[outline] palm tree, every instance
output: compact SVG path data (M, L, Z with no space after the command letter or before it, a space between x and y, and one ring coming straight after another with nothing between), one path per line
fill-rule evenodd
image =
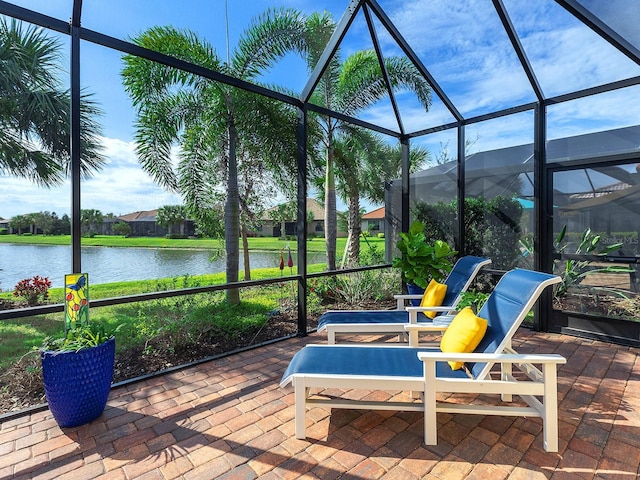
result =
M273 101L231 86L212 81L202 77L127 54L122 74L125 87L137 109L136 133L137 153L142 167L154 180L168 189L181 192L187 206L197 222L210 223L211 214L222 199L224 203L224 217L227 283L238 282L240 219L241 210L238 179L246 168L241 161L266 164L295 165L294 112ZM192 32L171 27L153 27L133 39L136 44L237 78L257 83L260 75L290 51L303 52L305 26L302 15L294 9L267 10L242 35L232 57L225 62L220 59L212 46ZM238 289L231 289L226 291L229 303L239 304ZM176 168L173 163L171 149L176 143L181 146Z
M341 136L334 141L334 158L337 194L348 207L348 232L347 257L350 265L356 265L359 260L362 211L360 201L364 199L375 204L383 204L385 200L385 185L390 179L397 178L401 175L402 158L400 145L394 146L387 143L378 135L363 129L354 129L349 136ZM410 173L420 169L430 160L430 152L425 148L420 146L410 149Z
M0 18L0 131L0 172L28 179L42 186L49 186L60 184L70 171L70 92L62 88L59 76L63 73L59 63L61 45L55 40L46 36L43 30L34 26L23 28L23 24L13 19ZM81 101L81 170L85 178L102 167L104 163L98 138L101 129L95 119L101 112L89 95L83 94Z
M373 50L357 51L342 62L337 51L319 82L311 99L312 103L352 116L357 114L386 96L388 92L382 74L378 58ZM327 264L329 270L336 270L336 244L337 230L336 207L336 184L334 158L335 141L338 137L356 134L357 128L343 120L321 115L319 119L324 133L323 144L325 152L324 184L325 206L325 238L327 249ZM406 57L390 57L384 60L393 89L401 88L412 90L416 95L420 103L427 109L431 101L431 91L427 82L414 65ZM310 70L314 68L336 26L328 12L312 14L307 22L309 31L307 39L308 50L307 63Z
M173 234L173 227L177 225L180 227L180 235L184 235L184 227L186 222L187 216L186 208L182 205L166 205L159 208L156 217L156 223L163 227L168 229L168 233L169 235Z

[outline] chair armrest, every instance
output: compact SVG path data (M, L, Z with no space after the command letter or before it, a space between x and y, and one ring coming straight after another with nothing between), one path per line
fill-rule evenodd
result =
M424 362L446 361L469 362L482 362L505 363L519 363L542 364L565 364L567 359L557 354L495 354L473 353L455 353L433 352L418 352L418 358Z
M404 325L404 329L409 332L413 331L422 332L443 332L449 327L444 325L436 325L429 323L420 323L418 324L408 324Z
M415 311L416 312L450 312L452 313L456 311L456 307L444 305L439 306L408 306L404 309L409 312Z
M417 316L418 312L437 312L451 314L456 313L455 308L450 306L435 306L431 307L423 306L418 306L414 307L405 307L405 309L408 313L409 319L409 323L413 324L417 323Z
M405 324L404 327L405 331L409 334L409 347L420 347L419 334L421 332L429 332L442 334L446 330L448 326L444 325L436 325L429 323L423 323L417 324L415 323Z
M402 311L405 307L405 300L417 300L421 299L423 295L421 294L398 294L394 295L394 299L396 299L397 303L397 309Z

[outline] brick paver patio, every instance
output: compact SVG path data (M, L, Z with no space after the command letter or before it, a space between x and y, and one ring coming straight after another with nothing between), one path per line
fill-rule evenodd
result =
M294 439L293 388L278 388L279 379L293 353L307 342L324 342L322 335L285 341L112 390L105 413L91 424L71 429L59 429L48 410L5 421L0 426L0 480L33 478L42 479L250 479L337 478L370 479L573 479L636 479L640 473L640 379L638 349L570 337L521 330L513 343L519 352L560 353L569 361L559 369L560 453L546 453L542 448L540 419L439 414L439 446L426 448L422 443L422 414L314 409L309 412L308 440Z

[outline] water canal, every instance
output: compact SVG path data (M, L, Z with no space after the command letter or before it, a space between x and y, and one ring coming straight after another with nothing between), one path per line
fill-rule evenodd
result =
M207 250L139 248L94 247L82 247L82 271L89 273L91 284L108 283L122 281L155 279L223 272L225 268L225 258L211 260L212 252ZM70 246L32 245L0 244L0 289L4 291L12 290L20 280L38 275L50 278L53 287L62 287L64 280L64 275L72 270ZM265 252L251 251L250 256L251 268L276 268L279 264L279 252ZM308 263L314 263L326 261L323 254L311 254ZM240 263L240 271L244 268L241 254ZM285 265L284 274L288 273L289 268Z

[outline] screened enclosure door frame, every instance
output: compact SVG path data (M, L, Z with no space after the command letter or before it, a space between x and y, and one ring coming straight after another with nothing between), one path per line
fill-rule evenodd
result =
M538 327L546 331L566 334L638 347L640 347L640 322L576 312L553 309L551 302L548 302L548 307L540 319ZM577 161L561 162L545 165L544 186L541 201L547 202L545 211L549 212L546 223L545 228L538 227L538 233L546 251L551 252L548 261L552 270L557 256L554 251L554 216L557 210L554 206L555 178L556 174L581 170L614 167L636 163L640 166L640 156L631 154L606 157L594 162ZM640 265L640 249L634 256L626 255L621 257L622 263L629 265Z

